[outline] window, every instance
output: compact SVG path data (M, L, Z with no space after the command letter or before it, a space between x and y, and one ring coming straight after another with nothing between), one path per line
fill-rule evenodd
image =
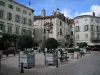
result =
M2 1L0 1L0 6L5 6L5 3Z
M4 10L0 10L0 18L3 19L4 14Z
M32 35L32 29L30 27L28 30L28 34L31 35Z
M46 36L44 36L44 42L46 40Z
M79 43L75 43L77 44L78 47L79 45Z
M31 27L32 23L32 20L30 19L29 18L28 23Z
M5 25L3 25L3 29L2 27L3 32L5 32Z
M60 20L60 26L62 26L62 22Z
M96 23L99 23L99 20L96 20Z
M97 32L99 32L99 26L97 26Z
M100 33L98 34L99 36L100 39Z
M46 29L44 27L44 33L46 33Z
M91 31L94 31L94 25L91 26Z
M22 18L22 22L23 24L27 24L27 18L23 17Z
M16 7L16 10L20 12L22 10L20 8Z
M62 35L62 29L60 29L60 35Z
M73 39L72 38L70 42L73 43Z
M77 34L76 37L77 41L79 38L79 34Z
M8 3L8 8L13 9L15 7L13 5L9 4Z
M76 26L76 32L79 32L80 31L79 26Z
M91 36L94 36L94 32L93 33L92 31Z
M16 27L16 34L19 34L19 27Z
M88 25L85 25L85 31L88 31Z
M93 21L93 19L90 20Z
M87 19L85 19L85 21L86 23Z
M12 33L12 26L8 25L8 33Z
M8 12L7 15L7 20L12 20L12 13Z
M27 33L27 31L25 27L23 27L21 31L21 33L22 35Z
M72 25L70 25L70 28L72 28Z
M25 10L23 10L23 14L27 14L27 11Z
M85 39L88 39L88 34L85 34Z
M76 20L76 23L79 23L79 20Z
M3 28L3 24L0 24L0 30L4 29Z
M21 17L19 15L15 15L15 22L19 22L20 24Z
M73 31L71 31L71 35L73 35Z
M35 35L35 29L33 29L33 35Z
M31 16L31 12L29 12L30 17Z
M97 38L99 38L100 34L100 33L97 33Z

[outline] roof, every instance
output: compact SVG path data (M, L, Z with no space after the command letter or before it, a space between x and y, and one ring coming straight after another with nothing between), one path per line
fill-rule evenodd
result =
M69 25L72 24L74 24L74 19L70 19L69 21Z
M62 14L58 14L60 15L56 15L44 16L45 17L39 16L34 16L34 20L43 19L47 19L54 18L58 18L63 21L66 22L66 17Z
M29 9L32 10L33 13L35 11L33 9L26 6L14 1L15 0L8 0L8 1L12 2L21 6Z
M87 17L96 18L100 19L100 17L89 15L80 15L82 16L78 16L73 19L76 19L83 18Z
M39 16L34 16L35 21L36 20L39 19L43 19L54 18L58 16L52 15L50 16L43 16L45 17Z

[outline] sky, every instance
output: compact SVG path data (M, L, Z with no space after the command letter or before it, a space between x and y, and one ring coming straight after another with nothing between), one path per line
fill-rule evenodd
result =
M45 9L46 11L46 15L52 15L52 13L54 10L55 12L58 7L61 13L64 13L65 16L71 18L81 15L92 15L92 12L95 12L96 16L99 16L100 14L100 0L19 0L15 0L15 1L20 3L31 8L35 10L34 14L37 16L37 15L41 15L42 9ZM29 1L31 2L30 7L29 5Z

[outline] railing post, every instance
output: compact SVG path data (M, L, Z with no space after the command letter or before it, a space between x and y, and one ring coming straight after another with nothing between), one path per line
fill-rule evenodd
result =
M57 55L56 62L56 67L57 69L59 65L58 62L58 51L56 51L56 57Z
M77 59L79 59L78 53L77 55Z
M21 69L20 73L24 73L23 64L22 62L21 64Z
M0 72L1 70L1 53L0 55Z

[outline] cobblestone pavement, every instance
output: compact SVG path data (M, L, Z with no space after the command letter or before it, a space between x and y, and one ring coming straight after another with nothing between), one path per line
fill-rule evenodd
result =
M34 67L34 69L29 69L27 70L26 68L24 74L20 74L20 69L12 67L8 67L4 65L2 65L2 67L1 74L0 75L96 75L100 75L100 52L92 52L92 54L88 55L87 55L84 57L80 59L75 59L71 60L68 62L64 62L58 66L60 67L58 68L57 68L54 66L49 66L47 67L45 66L38 70L37 68L36 71ZM47 69L49 70L46 70Z

